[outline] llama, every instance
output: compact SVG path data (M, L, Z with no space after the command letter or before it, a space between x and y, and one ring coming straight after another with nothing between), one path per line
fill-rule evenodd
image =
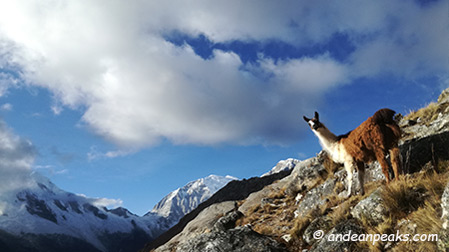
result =
M393 118L395 111L385 108L378 111L355 129L344 135L337 136L327 129L319 120L319 115L316 111L314 118L310 119L304 116L304 120L308 123L313 132L319 139L321 145L335 163L343 164L347 172L348 190L346 197L352 196L352 183L354 168L357 167L358 171L358 177L361 189L361 194L364 195L364 184L365 164L373 161L377 159L381 166L387 183L391 182L388 174L389 165L386 159L387 150L390 154L390 159L396 180L401 172L400 157L400 152L398 146L398 142L401 136L401 130Z

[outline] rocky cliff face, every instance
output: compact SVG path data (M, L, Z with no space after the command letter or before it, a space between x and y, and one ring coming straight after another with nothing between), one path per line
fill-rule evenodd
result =
M437 102L403 117L398 117L404 136L400 145L405 175L386 186L384 176L378 163L374 161L367 169L365 189L365 195L357 194L347 199L343 198L346 188L346 172L339 166L330 161L323 152L316 157L303 161L294 163L291 174L269 182L243 197L224 197L218 201L214 201L199 210L197 214L191 217L176 235L166 239L163 245L155 249L157 244L148 245L143 251L340 251L422 251L449 250L449 88L442 93ZM352 241L333 239L339 235L356 234L366 237L385 234L385 240ZM411 241L412 236L438 234L440 239L431 241ZM360 188L355 178L355 188Z

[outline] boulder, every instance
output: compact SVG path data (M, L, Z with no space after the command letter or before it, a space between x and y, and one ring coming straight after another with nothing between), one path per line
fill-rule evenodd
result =
M366 198L362 200L352 209L351 213L354 218L361 220L364 218L373 225L376 225L382 222L385 215L387 215L387 211L384 205L383 206L383 201L381 197L381 189L379 188L372 193Z
M178 244L176 251L183 252L195 252L199 251L210 252L234 251L249 252L253 251L256 252L282 252L287 251L284 245L267 236L262 235L254 231L248 226L239 227L235 228L235 221L241 217L242 213L236 210L235 210L222 217L215 223L214 228L211 232L201 234L191 239L185 240Z

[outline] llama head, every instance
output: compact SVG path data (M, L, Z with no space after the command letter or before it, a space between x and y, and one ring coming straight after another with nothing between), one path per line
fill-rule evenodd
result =
M306 117L307 116L303 116L303 119L308 123L312 130L317 130L321 127L323 127L323 126L319 120L319 116L318 112L315 112L314 118L311 119Z

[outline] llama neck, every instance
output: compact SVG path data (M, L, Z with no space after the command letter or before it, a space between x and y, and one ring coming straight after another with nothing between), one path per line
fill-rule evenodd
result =
M317 130L312 130L319 139L320 143L325 150L330 154L332 155L334 151L335 144L337 143L337 138L335 134L334 134L330 131L323 125L323 127L321 127Z

